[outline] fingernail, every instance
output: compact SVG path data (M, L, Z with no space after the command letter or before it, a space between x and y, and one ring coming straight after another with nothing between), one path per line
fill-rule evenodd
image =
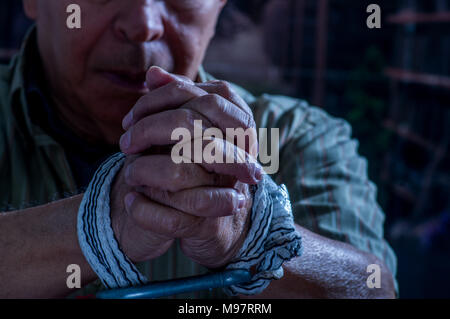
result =
M130 208L132 205L136 197L135 194L131 193L128 193L125 197L125 205L127 209L131 209Z
M246 202L246 199L244 195L242 194L238 194L237 199L238 197L238 208L240 209L244 207Z
M167 71L162 68L158 66L151 66L149 70L150 71L158 71L162 73L169 74Z
M121 136L120 141L120 146L123 151L127 150L130 146L131 142L131 135L129 131L128 131Z
M131 125L133 117L133 111L131 110L125 117L123 120L122 125L122 126L124 130L128 130L128 129Z

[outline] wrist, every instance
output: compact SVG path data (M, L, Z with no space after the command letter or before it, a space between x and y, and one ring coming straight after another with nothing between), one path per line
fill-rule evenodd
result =
M283 278L283 271L282 264L301 254L301 238L295 228L291 207L287 190L284 185L280 186L277 185L266 175L263 180L259 183L253 199L254 203L252 208L250 228L241 249L237 255L227 267L226 270L237 269L242 269L252 272L252 278L250 282L243 284L234 285L227 288L226 292L231 295L243 294L248 295L259 294L267 287L272 280Z

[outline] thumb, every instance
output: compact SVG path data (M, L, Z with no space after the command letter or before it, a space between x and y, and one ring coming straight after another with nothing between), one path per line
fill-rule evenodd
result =
M153 90L168 84L175 81L180 81L187 82L191 84L195 83L188 78L183 76L172 74L157 66L153 66L147 71L146 78L146 84L149 90Z

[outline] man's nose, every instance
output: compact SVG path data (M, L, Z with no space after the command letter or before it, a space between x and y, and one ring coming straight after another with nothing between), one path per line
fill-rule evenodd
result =
M164 29L160 10L153 0L147 1L133 1L127 0L120 15L116 20L115 27L118 36L125 40L135 43L140 43L153 41L162 37Z

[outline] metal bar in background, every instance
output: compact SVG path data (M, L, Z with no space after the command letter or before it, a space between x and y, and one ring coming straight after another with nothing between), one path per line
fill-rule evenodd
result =
M328 21L328 0L318 0L317 24L316 39L316 71L314 84L313 101L314 105L324 107L325 82L327 51L328 29L327 31Z
M394 24L403 24L424 23L450 23L450 12L423 13L410 11L405 11L398 14L389 16L387 19L388 22Z
M389 77L393 79L405 82L416 83L430 86L441 87L446 89L450 89L450 77L446 76L425 73L413 72L412 71L395 68L385 68L385 74Z
M302 61L302 57L304 41L304 32L305 18L306 0L297 0L295 3L295 10L296 16L293 22L294 24L294 35L292 40L293 42L293 66L297 73L293 77L294 81L295 89L301 93L301 83Z

